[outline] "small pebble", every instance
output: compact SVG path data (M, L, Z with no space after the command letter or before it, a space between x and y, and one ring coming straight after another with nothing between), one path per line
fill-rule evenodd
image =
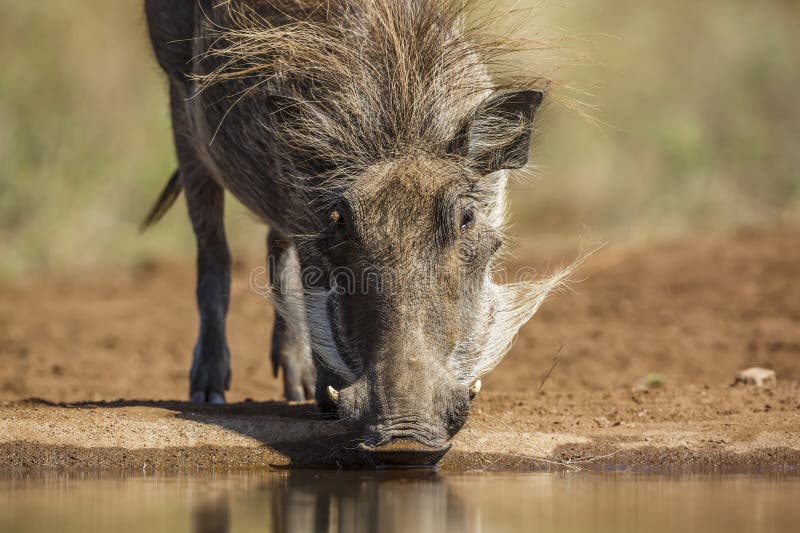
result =
M737 373L735 382L762 387L770 387L776 385L776 376L775 371L757 367L753 367L741 371Z

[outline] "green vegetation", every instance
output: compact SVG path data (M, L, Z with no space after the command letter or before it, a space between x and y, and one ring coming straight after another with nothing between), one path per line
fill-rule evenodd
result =
M666 386L666 379L664 375L660 373L651 373L646 376L642 381L640 386L647 389L653 389L662 388Z
M612 240L658 238L694 231L713 231L745 225L766 225L797 218L800 208L800 112L795 93L800 84L800 69L796 57L800 42L796 29L800 5L788 0L725 0L693 1L575 0L566 7L556 3L539 8L544 23L584 37L569 44L593 59L581 66L566 65L557 74L594 94L589 100L600 107L593 114L608 125L599 128L554 104L543 113L535 155L541 169L529 185L516 185L513 197L520 231L543 239L546 235L575 237L585 224L597 239ZM140 0L16 2L0 0L0 49L5 51L0 80L0 276L26 275L32 272L132 265L155 257L191 255L194 245L181 204L156 229L140 237L136 226L174 167L164 83L148 48ZM263 245L264 233L240 207L234 205L229 217L234 248L256 251Z
M608 125L598 129L586 124L585 120L553 107L545 114L536 151L542 168L529 193L520 195L518 211L530 227L557 234L584 224L601 240L666 238L692 232L712 232L736 227L766 225L796 221L800 212L800 108L793 99L794 88L800 86L799 35L794 28L800 17L800 4L789 1L710 0L702 2L690 1L582 0L570 3L570 9L550 7L555 25L588 36L577 42L592 58L584 67L566 69L561 75L593 94L590 101L600 106L594 114Z

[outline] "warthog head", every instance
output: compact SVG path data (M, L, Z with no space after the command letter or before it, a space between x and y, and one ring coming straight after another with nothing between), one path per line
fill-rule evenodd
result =
M325 229L299 247L304 293L281 304L304 306L311 346L319 368L317 399L322 408L353 424L361 436L360 450L379 461L424 464L436 461L449 447L448 440L465 424L471 403L481 389L481 378L501 360L520 327L531 318L551 290L562 282L565 272L544 280L516 280L502 285L495 282L498 253L503 247L507 170L520 168L526 164L534 113L544 97L538 89L490 92L467 116L444 156L414 150L373 164L349 180L328 206Z
M284 14L304 2L280 2L283 11L221 13L207 31L207 47L196 50L195 76L199 81L198 95L187 104L201 130L215 134L202 148L236 196L293 240L298 250L303 290L276 298L277 310L286 317L303 317L318 371L317 400L324 410L335 412L358 429L364 453L416 463L434 462L449 447L448 440L463 426L483 376L502 359L519 328L535 313L548 293L563 280L561 275L545 280L495 284L494 271L503 240L508 172L527 163L534 115L543 100L547 83L537 78L500 83L489 77L487 63L509 48L485 43L464 25L463 12L448 0L351 0Z
M440 451L465 422L472 400L481 388L480 378L500 361L520 326L534 314L551 285L532 283L495 285L492 270L503 241L506 178L503 170L521 167L526 163L533 115L543 96L538 90L494 93L474 110L451 148L454 158L442 158L414 152L369 167L343 190L330 212L328 226L317 238L313 264L322 267L326 288L306 291L305 300L312 347L322 367L334 375L322 401L333 403L342 418L356 423L363 430L365 450L378 449L398 439L419 444Z

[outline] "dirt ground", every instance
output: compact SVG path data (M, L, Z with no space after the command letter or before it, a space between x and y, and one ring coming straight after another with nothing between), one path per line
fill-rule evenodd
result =
M639 465L650 467L800 467L800 230L784 228L671 242L648 248L606 246L583 268L573 292L554 297L522 331L510 355L487 379L468 423L441 464L445 469L564 468ZM337 422L318 419L311 404L289 405L280 401L280 381L273 378L267 356L272 312L265 301L248 290L248 274L260 264L255 260L236 263L229 328L234 380L227 407L195 406L183 402L188 392L188 367L197 324L193 298L194 267L189 264L152 264L132 272L102 272L74 277L53 277L0 286L0 466L120 468L283 465L335 465L347 443ZM752 365L775 369L779 383L774 387L730 386L737 371ZM520 253L524 264L546 265L552 253ZM653 372L663 375L663 387L643 390L639 385ZM557 352L559 362L541 390L539 388Z

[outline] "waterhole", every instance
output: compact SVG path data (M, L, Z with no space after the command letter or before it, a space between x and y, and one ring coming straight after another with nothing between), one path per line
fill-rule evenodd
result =
M460 532L515 532L692 531L715 532L752 531L800 531L800 477L795 473L730 474L700 473L662 474L621 472L491 473L452 474L430 471L334 472L330 471L266 471L116 475L68 472L6 472L0 475L0 531L17 533L160 532L223 533L232 532Z

